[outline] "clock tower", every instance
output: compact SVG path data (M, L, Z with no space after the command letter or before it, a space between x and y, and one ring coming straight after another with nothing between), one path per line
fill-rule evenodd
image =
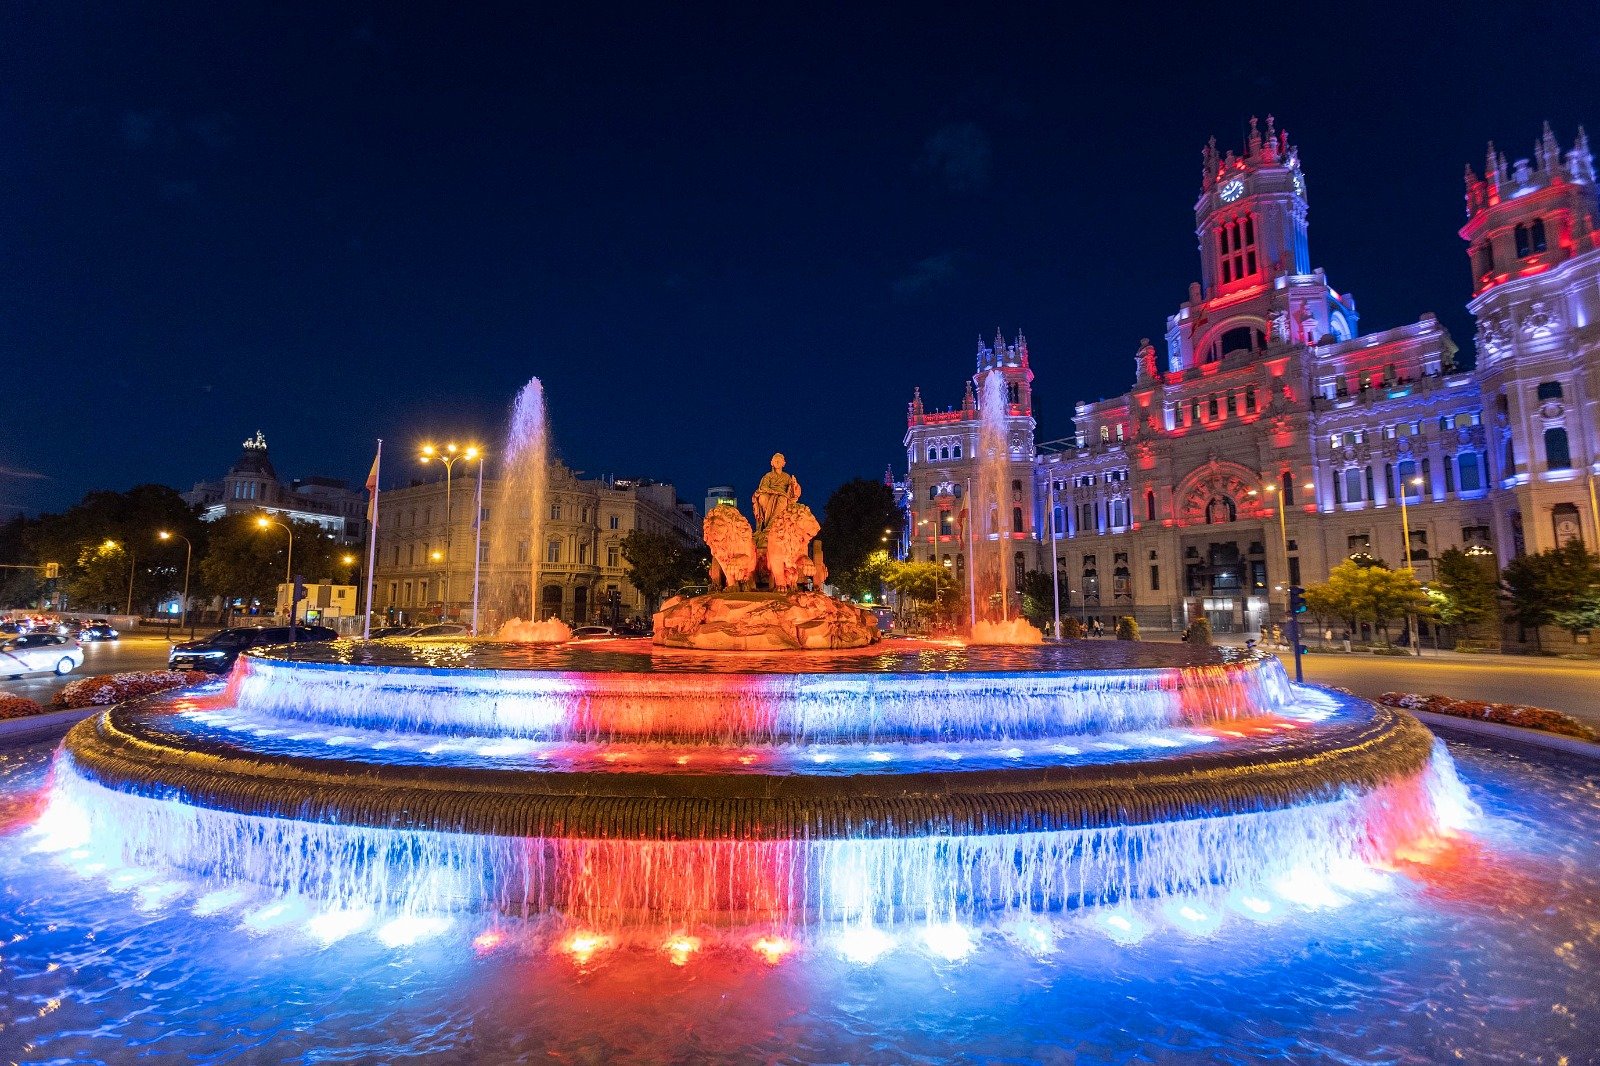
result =
M1305 183L1296 148L1288 143L1287 134L1276 130L1273 116L1268 116L1264 135L1252 117L1244 155L1218 154L1214 137L1203 151L1202 191L1195 207L1197 236L1202 256L1202 285L1207 298L1242 293L1264 286L1281 274L1303 275L1309 272Z

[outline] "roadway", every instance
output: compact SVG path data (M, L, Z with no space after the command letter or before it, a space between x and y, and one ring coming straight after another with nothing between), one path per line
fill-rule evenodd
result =
M120 640L90 642L83 645L85 656L84 665L69 675L61 677L50 675L25 677L16 681L0 679L0 692L22 696L47 706L55 692L74 679L101 674L166 669L168 652L171 645L162 636L124 635Z
M1308 683L1340 686L1362 697L1373 698L1389 690L1531 705L1565 712L1600 728L1600 663L1512 656L1424 652L1421 657L1377 656L1369 654L1314 653L1303 656L1304 677ZM1280 655L1292 676L1292 656Z

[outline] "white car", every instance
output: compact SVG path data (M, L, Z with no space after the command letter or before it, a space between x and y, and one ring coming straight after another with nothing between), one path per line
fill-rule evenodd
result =
M0 641L0 677L16 678L25 674L44 673L66 674L82 665L85 656L81 647L75 640L56 633L40 631L19 635Z

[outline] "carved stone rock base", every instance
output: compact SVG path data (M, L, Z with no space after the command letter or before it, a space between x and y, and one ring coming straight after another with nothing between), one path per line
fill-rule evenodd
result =
M876 642L880 636L874 615L853 605L815 592L786 592L717 593L669 599L654 616L654 643L664 646L705 650L754 651L819 650L858 648Z

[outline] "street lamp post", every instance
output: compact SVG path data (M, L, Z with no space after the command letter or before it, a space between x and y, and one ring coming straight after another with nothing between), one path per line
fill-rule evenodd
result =
M157 538L163 541L167 541L175 537L184 541L186 548L186 557L181 608L180 631L187 627L187 604L189 592L190 566L192 559L192 543L184 536L166 531L160 531Z
M285 580L287 588L288 608L287 612L290 628L290 641L295 643L295 603L292 570L293 530L289 525L264 516L257 518L258 527L265 529L275 525L285 530L288 535L288 551L286 559L286 571Z
M482 501L483 491L483 454L479 449L470 449L478 463L475 495L474 528L473 604L472 611L472 633L474 637L479 636L479 606L481 583L482 542L481 544L483 509Z
M453 466L458 461L479 459L481 452L476 446L469 446L463 451L453 442L440 448L430 443L423 446L418 458L421 463L440 462L446 469L445 547L443 555L443 585L440 616L440 621L446 620L450 599L450 566L453 535L451 501Z
M1419 476L1401 482L1399 495L1401 505L1404 567L1414 576L1411 552L1407 503L1407 485L1419 487L1423 485L1423 479ZM1407 617L1408 638L1413 654L1421 657L1415 612L1408 612ZM1419 490L1419 503L1421 498Z

